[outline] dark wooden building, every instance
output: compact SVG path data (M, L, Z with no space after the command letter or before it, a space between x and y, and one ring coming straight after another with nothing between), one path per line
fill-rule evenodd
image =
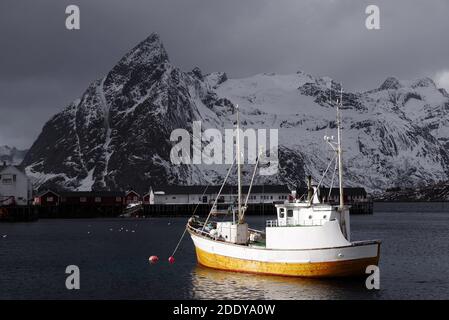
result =
M344 202L347 203L360 202L367 201L368 197L367 193L365 189L361 187L348 187L344 188L343 187ZM333 188L330 192L330 188L324 187L319 188L319 197L322 202L338 203L340 196L339 192L339 188ZM297 198L303 197L307 197L307 188L301 188L297 193Z
M51 190L47 190L42 192L41 192L34 197L34 204L43 206L66 205L104 205L108 206L115 205L123 205L125 200L125 193L118 191L119 192L111 191L84 191L62 192L58 193Z
M47 190L40 192L34 196L33 203L34 205L47 206L54 206L59 205L60 196L59 193L57 193L51 190Z
M141 201L142 201L141 198L140 194L133 190L127 190L125 194L125 204L137 203Z

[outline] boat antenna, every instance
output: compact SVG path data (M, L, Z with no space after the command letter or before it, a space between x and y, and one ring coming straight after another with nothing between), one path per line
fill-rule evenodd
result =
M237 141L237 149L236 151L238 175L238 223L243 223L242 207L241 198L241 161L240 140L240 126L239 107L237 103L236 107L237 117L237 135L236 133Z
M337 145L338 162L339 182L340 203L339 207L340 211L343 211L344 207L343 181L343 174L342 151L342 146L341 144L342 140L341 129L341 111L342 103L343 89L341 83L340 86L340 100L338 104L337 102L337 140L338 138Z

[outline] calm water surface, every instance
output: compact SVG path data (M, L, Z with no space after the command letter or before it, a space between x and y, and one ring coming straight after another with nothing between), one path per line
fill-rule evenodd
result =
M380 267L381 273L381 290L373 292L366 289L363 280L316 280L252 275L212 270L197 266L191 239L187 235L176 255L175 265L169 265L167 259L171 254L184 228L186 218L110 219L66 220L42 220L32 223L0 224L0 299L229 299L449 299L449 213L445 205L429 204L421 208L413 204L405 204L401 207L384 204L376 206L377 212L372 216L352 216L352 240L382 239ZM65 267L73 264L79 266L81 275L81 289L68 291L65 287ZM261 227L269 217L248 217L251 226ZM160 261L155 265L150 265L147 258L151 255L159 255Z

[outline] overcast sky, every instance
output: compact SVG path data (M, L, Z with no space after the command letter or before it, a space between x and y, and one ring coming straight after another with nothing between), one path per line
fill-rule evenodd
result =
M101 77L131 48L153 32L159 33L173 63L187 71L198 65L205 73L223 70L230 77L243 77L264 72L291 73L300 70L319 76L327 75L343 83L349 90L362 90L376 88L388 76L409 79L430 76L449 88L449 0L374 0L370 1L350 0L105 0L38 0L0 0L0 144L29 148L48 119L82 94L90 82ZM81 12L81 31L70 31L65 28L65 7L70 4L79 5ZM381 30L367 30L365 26L365 9L370 3L380 6Z

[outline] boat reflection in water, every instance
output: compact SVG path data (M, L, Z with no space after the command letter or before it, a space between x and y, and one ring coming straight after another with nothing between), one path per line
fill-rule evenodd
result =
M192 272L192 299L252 299L257 300L262 299L281 300L338 299L375 299L378 293L366 289L365 284L365 279L322 279L290 277L274 276L233 272L225 272L197 265Z

